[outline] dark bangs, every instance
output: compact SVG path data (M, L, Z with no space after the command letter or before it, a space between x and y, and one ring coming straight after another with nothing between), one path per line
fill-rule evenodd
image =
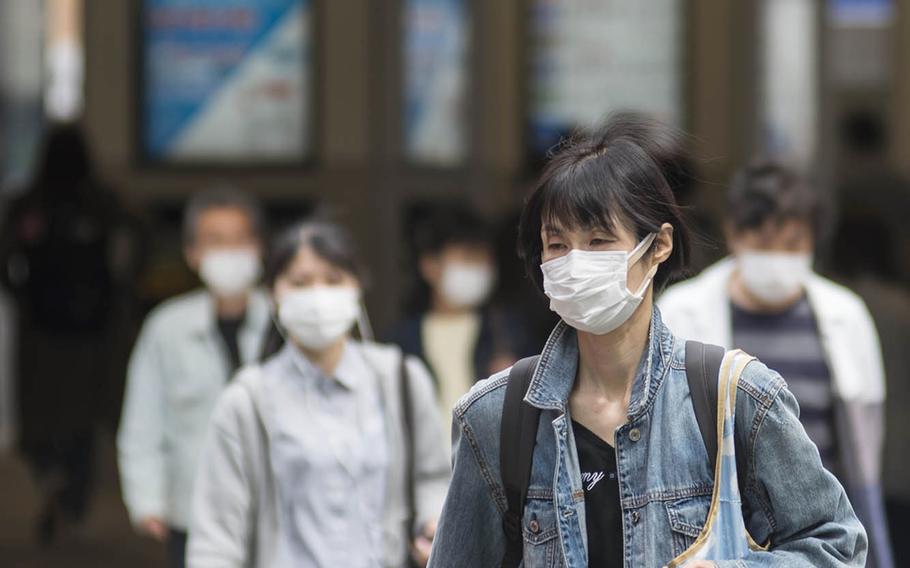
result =
M661 153L673 131L658 123L639 116L625 114L607 122L599 131L577 135L562 145L547 164L523 211L519 229L519 254L524 261L528 276L542 289L542 276L539 268L542 253L541 230L544 225L558 226L569 230L599 228L615 234L617 223L634 232L639 240L658 230L665 221L674 227L674 251L670 258L662 264L655 278L655 289L660 290L672 279L683 274L689 254L689 234L680 209L676 203L665 172L671 165Z
M366 288L368 284L368 276L353 238L349 232L338 224L321 220L308 220L296 224L284 230L275 241L265 267L265 282L271 288L282 273L287 270L302 247L309 247L322 259L334 266L354 276L362 288Z

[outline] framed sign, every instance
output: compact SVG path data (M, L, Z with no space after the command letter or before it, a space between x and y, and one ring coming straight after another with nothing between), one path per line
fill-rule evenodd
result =
M405 157L409 162L420 165L442 167L461 166L467 154L468 123L466 109L466 100L469 71L468 57L471 32L469 22L468 0L403 0L403 26L404 96L403 123Z
M312 0L142 0L139 17L140 34L140 154L146 162L231 164L300 163L313 152L313 118L313 15Z
M541 157L562 137L576 128L594 125L613 111L637 111L647 113L674 124L680 125L683 106L682 79L684 56L684 0L650 0L646 3L615 0L532 0L531 5L529 38L530 42L528 142L532 156Z
M760 92L758 115L760 121L759 144L761 153L806 167L813 165L818 147L819 88L817 71L819 64L817 29L819 5L813 0L766 0L761 6L760 32L762 40L759 64Z

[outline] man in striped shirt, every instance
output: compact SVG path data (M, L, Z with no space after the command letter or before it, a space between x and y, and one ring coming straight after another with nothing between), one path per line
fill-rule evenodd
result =
M869 567L887 568L893 566L883 507L880 483L884 423L885 384L879 342L874 324L860 297L812 271L814 246L822 218L818 196L806 179L779 164L758 161L737 173L730 187L725 232L731 256L710 267L694 278L668 289L658 301L665 323L677 336L747 351L781 374L799 403L801 423L817 447L822 464L840 480L870 537Z
M731 302L731 315L733 335L733 345L757 357L770 368L775 370L785 377L790 390L798 400L800 407L800 419L810 438L817 445L824 467L840 478L840 469L837 453L837 436L835 431L832 381L823 347L819 337L816 319L807 298L803 296L793 305L776 312L752 312Z

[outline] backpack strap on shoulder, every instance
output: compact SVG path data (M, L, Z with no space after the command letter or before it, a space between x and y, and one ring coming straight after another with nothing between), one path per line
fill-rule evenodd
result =
M528 389L540 356L533 356L518 361L510 370L503 406L500 437L500 471L508 507L503 516L503 527L506 539L506 549L501 567L506 568L518 568L523 557L522 517L529 483L540 413L540 409L528 405L523 400Z
M406 493L407 529L409 536L415 529L417 514L416 479L415 475L416 453L414 434L415 424L411 380L407 365L407 355L402 352L400 358L398 379L404 438L404 450ZM410 551L410 540L408 548Z
M685 368L696 419L704 442L712 472L715 472L718 444L717 433L718 395L718 378L722 361L726 351L721 347L690 340L685 343Z

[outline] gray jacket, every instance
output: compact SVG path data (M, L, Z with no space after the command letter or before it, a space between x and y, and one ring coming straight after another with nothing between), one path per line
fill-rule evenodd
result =
M190 568L238 568L244 566L275 567L275 549L285 527L281 526L275 479L271 468L269 419L260 412L266 397L263 366L244 369L221 397L214 412L200 462L194 494L187 563ZM429 373L419 360L410 357L407 361L413 404L415 459L413 475L416 488L416 518L414 527L405 527L401 520L407 517L404 436L400 389L400 366L402 354L397 348L367 343L355 343L379 377L386 425L389 468L386 477L385 510L383 516L384 551L383 566L405 567L407 550L411 534L426 523L437 518L442 506L450 476L449 462L443 443L442 426Z
M208 292L199 290L169 300L153 310L146 319L130 359L122 417L117 440L119 468L123 497L132 521L137 524L147 517L163 518L170 526L181 529L188 526L192 488L197 458L202 445L211 411L230 378L231 369L226 348L218 330L214 300ZM245 320L237 335L242 363L251 363L259 357L270 318L269 302L263 292L256 290L250 297Z

